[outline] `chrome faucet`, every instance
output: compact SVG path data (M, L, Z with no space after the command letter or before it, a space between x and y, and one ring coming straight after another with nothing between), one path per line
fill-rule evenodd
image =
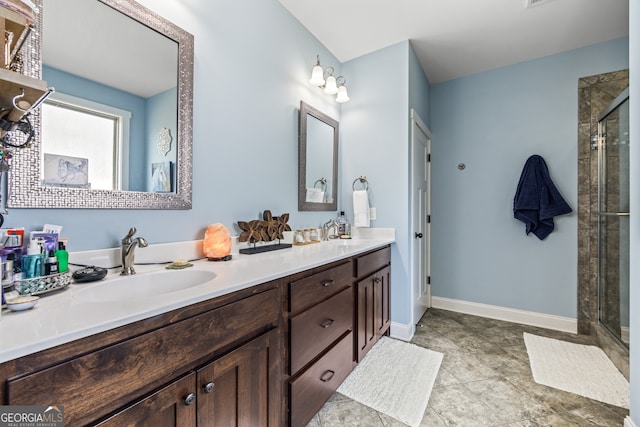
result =
M121 251L122 267L123 267L121 275L132 275L136 273L134 267L134 255L136 246L143 247L148 246L148 243L144 238L140 237L132 239L133 236L137 231L135 227L131 227L127 235L122 240Z
M321 239L324 241L328 241L326 240L338 238L338 228L337 224L335 220L330 220L328 221L322 225L321 234ZM334 228L334 232L333 234L329 234L330 228Z

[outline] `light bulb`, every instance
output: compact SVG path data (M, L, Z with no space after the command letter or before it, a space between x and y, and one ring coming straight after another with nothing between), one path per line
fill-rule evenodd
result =
M336 98L336 102L341 103L345 103L349 101L350 99L347 93L347 88L343 85L341 85L338 89L338 90Z
M323 77L323 72L324 74L322 67L319 65L313 66L311 79L308 81L314 86L322 86L326 83Z
M332 75L331 75L327 77L325 85L324 92L325 94L332 95L338 93L338 88L336 84L336 78Z

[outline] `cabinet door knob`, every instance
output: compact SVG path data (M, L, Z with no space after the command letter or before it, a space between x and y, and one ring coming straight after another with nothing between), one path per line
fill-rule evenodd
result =
M328 370L324 372L320 378L321 381L324 382L328 382L332 379L335 374L335 372L331 370Z
M320 323L320 326L323 328L327 328L331 326L334 322L334 320L332 319L327 319Z
M376 284L381 282L383 280L380 277L376 276L373 278L373 282L376 283Z
M195 401L196 397L195 393L191 393L184 397L184 403L187 407L188 406L192 405Z
M423 238L423 233L415 232L415 237L418 238Z
M334 284L334 280L326 280L321 283L323 287L327 287Z
M214 388L214 383L212 382L210 382L202 386L203 391L208 394L212 392Z

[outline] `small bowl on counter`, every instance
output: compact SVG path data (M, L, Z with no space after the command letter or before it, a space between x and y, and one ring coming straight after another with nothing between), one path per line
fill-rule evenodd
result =
M22 311L30 309L34 307L38 303L39 297L37 296L26 295L22 295L7 301L6 304L7 308L12 311Z

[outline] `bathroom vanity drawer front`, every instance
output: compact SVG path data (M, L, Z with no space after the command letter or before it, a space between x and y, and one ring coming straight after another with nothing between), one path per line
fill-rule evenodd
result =
M302 279L290 283L290 312L296 313L322 301L348 287L351 287L352 281L352 262L345 263Z
M290 319L291 346L290 363L290 371L293 375L321 353L344 333L353 329L353 310L354 304L353 289L349 287L338 294L306 311Z
M55 404L64 406L66 425L84 425L92 422L131 402L140 396L153 390L182 374L204 360L215 357L217 351L225 351L240 343L245 342L258 332L277 326L279 314L279 293L276 288L266 291L221 307L78 357L61 364L26 376L9 379L7 383L7 403L11 405L32 405ZM164 349L173 349L169 353Z
M346 335L320 359L290 383L291 415L291 427L305 426L334 392L349 374L352 369L353 336L351 332Z
M385 266L390 264L390 247L388 246L376 251L356 258L356 277L360 277L367 276Z

